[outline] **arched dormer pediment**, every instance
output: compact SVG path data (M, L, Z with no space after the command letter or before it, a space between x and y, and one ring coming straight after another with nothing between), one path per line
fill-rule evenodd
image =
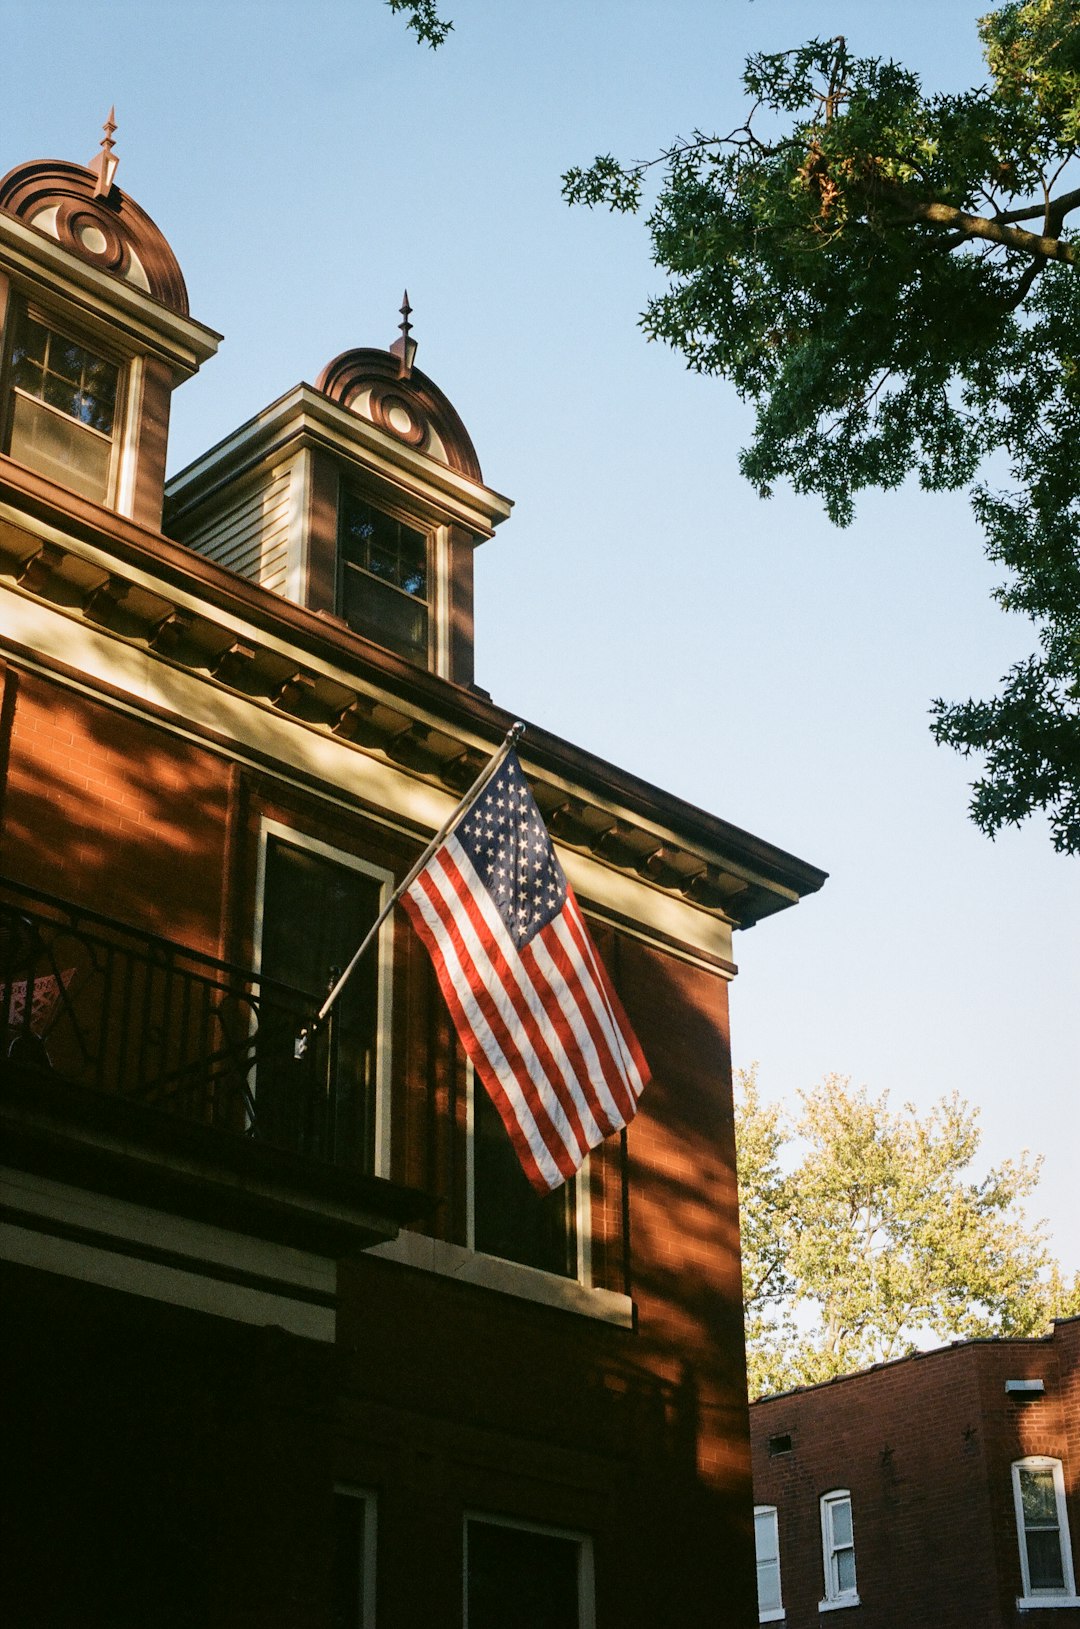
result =
M458 684L471 684L473 671L473 552L509 512L510 502L484 486L474 446L454 407L434 382L416 369L407 291L401 307L401 336L387 349L351 348L323 367L314 386L302 383L169 484L169 523L180 540L341 625L373 646Z
M189 315L188 295L180 267L167 240L147 213L114 183L102 197L98 195L98 177L92 169L61 160L37 160L16 167L0 180L0 209L56 239L65 248L98 269L117 276L185 317Z
M478 483L482 481L480 465L469 434L452 404L433 381L414 367L402 378L400 360L389 352L372 348L355 348L342 353L323 368L314 387L336 403L372 423L404 444L431 456Z

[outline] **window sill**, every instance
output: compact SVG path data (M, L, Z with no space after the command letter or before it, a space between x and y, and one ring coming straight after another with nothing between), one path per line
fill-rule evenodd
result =
M470 1250L458 1245L430 1238L417 1233L402 1231L395 1239L375 1246L365 1253L468 1283L582 1315L625 1328L633 1325L633 1304L630 1297L616 1292L584 1286L579 1282Z
M1017 1608L1021 1610L1043 1609L1080 1608L1080 1596L1073 1594L1059 1594L1057 1595L1038 1595L1019 1597L1016 1601Z
M818 1606L819 1612L827 1612L861 1605L860 1597L856 1593L839 1598L819 1601Z
M764 1611L759 1611L758 1619L759 1623L776 1622L780 1622L785 1619L786 1611L783 1607L775 1609L771 1609Z

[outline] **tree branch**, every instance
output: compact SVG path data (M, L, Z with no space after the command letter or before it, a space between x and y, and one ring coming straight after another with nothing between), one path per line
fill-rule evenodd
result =
M1009 311L1017 309L1023 302L1037 277L1045 267L1046 262L1036 259L1027 267L1017 284L1011 295L1005 303L1005 309Z
M995 220L1003 224L1009 224L1031 219L1044 218L1049 228L1059 230L1065 217L1075 208L1080 207L1080 187L1070 192L1063 194L1058 199L1050 199L1045 205L1035 205L996 213Z
M905 198L904 206L912 219L921 221L930 226L962 231L969 238L979 238L995 244L1012 248L1043 261L1056 260L1075 266L1080 264L1080 250L1058 238L1038 235L1013 224L1005 224L1002 218L992 219L970 215L950 205L926 202Z

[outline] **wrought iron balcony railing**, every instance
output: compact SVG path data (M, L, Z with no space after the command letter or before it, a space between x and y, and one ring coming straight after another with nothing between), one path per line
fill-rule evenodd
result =
M343 1092L333 1067L333 1034L322 1036L301 1060L294 1057L296 1035L317 1004L310 995L30 888L0 880L0 1070L42 1072L71 1084L151 1105L166 1113L329 1162L363 1169L365 1137L353 1114L354 1092Z

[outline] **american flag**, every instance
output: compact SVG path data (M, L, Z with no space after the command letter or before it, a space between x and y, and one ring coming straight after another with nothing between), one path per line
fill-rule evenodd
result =
M580 1167L589 1150L632 1118L649 1075L645 1059L599 957L515 754L511 752L403 896L403 903L429 951L459 1037L498 1110L531 1184L542 1193L558 1187Z

